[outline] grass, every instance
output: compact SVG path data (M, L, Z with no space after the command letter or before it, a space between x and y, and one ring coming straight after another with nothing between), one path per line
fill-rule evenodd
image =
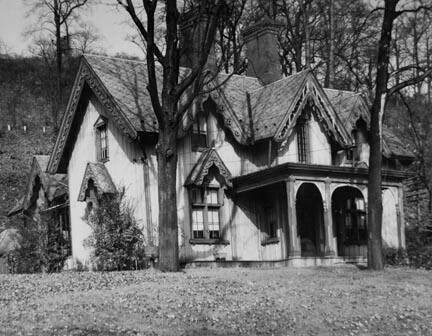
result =
M33 275L0 275L0 335L7 335L432 335L432 272L402 268L390 268L380 272L363 271L351 266L329 268L229 269L190 269L180 273L169 274L152 271L100 273L72 273Z

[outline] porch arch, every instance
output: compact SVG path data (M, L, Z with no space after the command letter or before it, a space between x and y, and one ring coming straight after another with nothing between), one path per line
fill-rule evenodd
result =
M332 212L334 229L337 239L337 248L339 256L350 257L367 257L367 248L366 203L365 198L361 190L355 186L346 185L337 187L332 194Z
M304 182L300 186L296 194L296 204L297 230L301 245L301 257L322 256L325 252L325 240L323 199L319 188L314 183Z
M321 181L304 180L300 180L300 179L295 181L294 188L295 195L297 195L297 194L301 187L305 184L310 184L314 185L320 194L323 201L324 199L325 201L325 183Z
M331 194L333 195L337 189L344 188L352 188L358 190L363 197L366 203L367 201L367 186L365 185L357 185L345 183L332 183L331 190Z

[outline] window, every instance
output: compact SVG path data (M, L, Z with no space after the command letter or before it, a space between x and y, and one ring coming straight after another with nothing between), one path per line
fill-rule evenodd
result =
M345 244L356 244L358 245L365 244L367 241L366 215L364 199L362 198L348 198L346 201L346 209L344 221L345 227Z
M201 114L199 114L196 119L197 120L193 123L192 130L192 135L191 139L192 145L192 150L196 151L201 150L205 148L207 148L207 121L205 116Z
M105 119L100 118L96 123L95 127L96 131L96 137L97 157L98 161L102 161L103 162L108 161L109 157L108 146L108 141L107 124Z
M220 209L222 204L221 200L222 196L220 187L211 185L206 187L195 187L190 190L191 209L192 219L192 239L211 240L217 240L221 238L220 231Z
M306 120L299 120L296 127L297 138L298 152L298 161L301 163L305 163L309 162L308 143L308 131L307 124Z
M353 161L353 151L354 150L350 149L346 151L346 157L347 161Z
M271 243L276 243L278 242L277 235L277 215L276 210L274 205L268 205L263 208L263 213L262 211L263 217L263 226L264 238L262 242L263 245Z
M71 239L70 232L69 213L66 209L62 209L59 213L60 246L60 248L63 254L68 256L71 255Z
M88 222L89 217L92 213L94 208L98 206L97 189L94 183L93 179L89 179L87 184L87 188L85 194L86 207L85 210L83 219Z

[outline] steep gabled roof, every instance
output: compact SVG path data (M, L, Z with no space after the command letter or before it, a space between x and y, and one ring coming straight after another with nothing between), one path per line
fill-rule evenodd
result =
M353 144L351 133L354 119L360 115L369 121L369 115L366 104L361 96L353 92L322 89L311 70L306 70L262 87L257 78L235 75L218 74L209 86L217 86L215 90L199 98L198 101L204 102L209 95L217 105L216 113L223 118L225 127L230 130L234 137L240 144L247 145L252 142L270 138L282 143L290 134L305 104L311 104L326 133L342 146L349 146ZM65 172L70 154L77 135L84 108L80 105L85 91L90 89L102 105L106 114L123 133L135 140L140 132L157 133L158 125L147 89L147 71L145 62L133 60L92 55L85 55L82 60L56 143L48 165L49 172ZM183 133L189 128L195 116L192 112L184 116L182 127ZM160 88L162 78L159 66L156 70ZM387 141L384 147L384 155L391 145L394 141ZM179 76L184 76L189 70L181 67ZM397 146L392 146L394 151L401 154L402 150Z
M365 100L361 94L349 91L328 89L324 89L331 102L343 123L346 130L351 133L356 126L356 122L361 118L365 121L369 128L370 122L370 117L368 108ZM400 139L393 133L391 129L384 125L383 126L383 154L388 157L392 156L408 158L413 158L414 156L411 152L407 150Z
M323 89L331 102L339 117L344 125L345 129L351 134L352 130L356 127L356 123L360 117L369 125L370 120L369 113L367 106L361 94L349 91L329 89Z
M86 193L88 186L89 180L92 180L97 190L100 195L105 194L116 194L117 190L113 182L111 177L104 164L99 162L95 163L88 162L87 164L83 179L81 185L78 197L78 201L85 201L86 197Z
M34 188L36 181L36 177L39 177L42 188L48 201L52 201L54 198L68 194L67 179L67 175L63 174L50 174L46 172L49 159L49 155L34 155L30 171L27 180L26 187L24 193L14 207L9 211L8 216L12 216L18 213L22 210L26 210L32 206Z
M253 119L254 134L255 140L259 140L267 138L274 137L284 118L292 106L297 96L300 95L305 83L308 71L303 71L269 84L250 93L251 99L251 104Z
M397 137L391 129L385 125L383 125L383 129L382 129L385 146L384 150L387 150L387 153L383 153L388 156L392 155L397 157L413 159L415 157L413 153L406 149L406 146L404 145L399 137Z
M79 125L84 113L84 108L81 104L85 105L84 97L84 92L89 88L97 98L104 108L104 112L113 120L117 127L129 137L135 139L139 131L145 130L137 120L136 115L139 113L134 113L124 112L124 102L119 94L116 93L116 89L113 83L117 83L112 76L102 76L102 68L107 70L107 73L111 73L118 65L115 59L105 57L95 57L87 56L82 59L62 122L53 151L50 157L48 165L48 171L52 173L61 172L66 172L66 162L69 157L79 129ZM95 61L96 58L102 62L105 66L98 67L99 62ZM107 59L111 60L111 62L103 62ZM122 87L119 83L117 89ZM134 75L128 80L133 80ZM118 78L123 78L127 75L123 76Z
M90 55L85 55L83 58L107 92L118 107L120 113L121 111L133 127L136 132L142 131L149 132L157 132L158 128L157 120L152 110L151 100L147 88L148 82L147 69L144 62L118 58ZM162 77L159 67L156 68L158 79Z

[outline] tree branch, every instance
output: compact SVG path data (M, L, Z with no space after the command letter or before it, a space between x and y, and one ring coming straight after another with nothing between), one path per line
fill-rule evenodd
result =
M406 87L411 86L417 84L421 82L426 78L432 75L432 69L429 69L421 75L402 82L398 84L387 90L388 97L389 96L390 96L396 92Z
M426 11L432 10L432 6L428 6L422 5L416 8L410 9L408 9L396 11L396 17L401 15L405 13L416 13L423 10Z
M133 0L124 0L127 2L125 3L124 4L123 0L117 0L117 3L125 9L128 13L138 29L140 33L146 41L147 43L148 41L148 33L143 24L136 13L134 5L132 1ZM155 44L154 49L154 53L158 60L163 66L165 62L165 59L162 53L157 47Z
M147 36L146 40L147 44L146 61L147 59L148 84L147 89L149 93L152 102L153 110L160 125L163 127L165 121L163 115L161 104L159 98L158 84L157 82L155 62L155 51L157 48L155 44L154 37L154 31L155 25L154 16L157 5L157 0L151 1L143 1L144 6L147 14ZM128 4L132 4L132 0L127 0Z

